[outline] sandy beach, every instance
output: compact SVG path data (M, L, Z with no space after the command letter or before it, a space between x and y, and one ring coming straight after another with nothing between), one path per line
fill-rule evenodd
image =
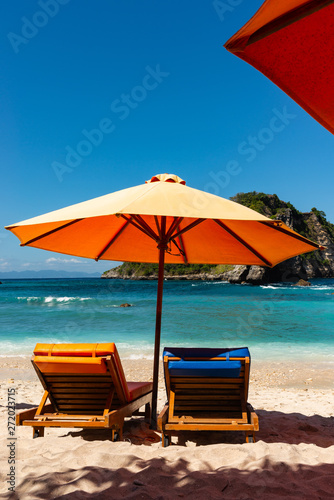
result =
M109 432L56 429L46 430L44 438L32 439L32 428L16 428L15 453L15 492L8 491L7 475L10 471L7 423L8 418L7 401L8 389L16 388L16 411L38 405L43 391L28 358L0 358L1 390L1 498L26 499L82 499L86 498L111 499L173 499L178 498L201 499L269 499L292 498L326 500L333 497L334 485L334 375L331 365L313 363L306 365L299 363L268 363L252 362L249 399L259 415L260 427L255 444L246 444L242 433L189 433L172 438L172 446L162 449L159 433L149 429L148 424L139 418L129 421L125 424L123 441L114 443L109 440ZM125 360L123 363L127 379L135 381L151 379L151 360ZM161 373L160 380L158 409L162 408L166 397Z

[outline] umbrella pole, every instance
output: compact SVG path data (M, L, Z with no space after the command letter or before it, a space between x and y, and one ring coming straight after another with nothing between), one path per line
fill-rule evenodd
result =
M151 427L153 429L157 429L157 395L158 391L159 369L160 347L161 327L162 305L164 272L165 252L167 245L162 240L158 246L159 250L159 259L158 282L157 297L156 316L155 339L154 355L153 374L152 404ZM166 223L166 218L162 217L161 232L164 236Z

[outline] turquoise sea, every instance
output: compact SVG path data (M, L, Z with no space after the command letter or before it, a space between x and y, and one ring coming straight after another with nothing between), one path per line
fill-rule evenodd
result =
M264 360L286 360L291 358L334 363L334 279L311 280L312 287L300 287L290 284L275 284L266 286L234 285L224 282L186 281L165 281L164 289L161 346L215 346L228 347L249 346L253 359ZM123 358L153 358L157 281L137 281L94 279L36 280L4 280L0 286L0 324L1 356L31 355L36 342L115 342ZM118 307L125 302L130 303L132 307Z

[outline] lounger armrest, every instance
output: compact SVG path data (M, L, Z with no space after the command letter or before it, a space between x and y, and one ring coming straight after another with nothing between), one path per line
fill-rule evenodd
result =
M158 430L163 431L163 428L166 423L167 423L168 417L168 410L169 406L167 405L165 405L165 406L161 412L160 413L157 419L157 426Z
M38 409L37 405L36 407L21 411L22 412L17 413L16 418L16 424L17 426L21 425L24 420L33 420ZM44 406L44 412L53 412L54 410L52 404L49 404Z
M123 407L117 410L112 410L104 416L105 420L105 423L109 426L117 424L122 424L122 423L124 420L124 415L123 415L119 412L125 407Z
M248 402L247 406L247 410L248 416L250 423L254 426L254 430L257 431L259 430L259 420L258 416L255 412L253 407Z
M35 415L38 408L37 405L36 407L26 410L24 410L16 414L16 425L19 426L25 420L29 419L29 420L33 419Z
M126 417L131 416L137 410L148 403L151 404L152 397L152 393L150 392L146 394L141 396L135 400L124 404L116 410L112 410L105 415L105 422L110 424L115 421L122 420Z

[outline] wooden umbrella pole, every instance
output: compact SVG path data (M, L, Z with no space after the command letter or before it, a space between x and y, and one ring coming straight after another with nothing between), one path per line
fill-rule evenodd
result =
M166 217L162 217L161 224L161 229L162 239L158 245L159 253L159 263L158 280L157 297L156 316L155 339L154 355L153 374L152 404L151 425L152 430L157 428L157 397L158 391L159 369L160 347L161 326L162 308L163 288L164 272L165 252L167 248L167 244L164 240L166 225Z

